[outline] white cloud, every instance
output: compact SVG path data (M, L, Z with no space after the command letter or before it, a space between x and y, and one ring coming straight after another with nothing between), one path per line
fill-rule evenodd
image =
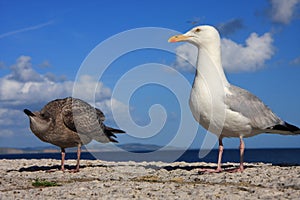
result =
M8 138L14 135L14 131L9 129L1 129L0 132L0 137L3 138Z
M63 76L59 76L59 77L54 74L50 72L48 72L43 75L45 78L46 78L50 81L55 82L62 82L67 80L66 76L62 75Z
M33 70L31 62L31 57L27 56L21 56L17 59L17 63L11 67L12 73L8 76L7 77L8 79L24 82L30 81L39 82L43 80L41 75L40 75L36 72Z
M291 65L300 65L300 56L297 57L290 62Z
M96 106L103 111L107 119L107 123L113 122L111 111L111 101L113 102L113 106L117 113L123 113L128 107L115 99L111 99L111 89L107 87L101 82L87 75L79 77L79 78L76 82L70 81L66 81L56 82L52 80L46 75L39 74L32 68L31 59L29 56L21 56L11 68L11 73L0 78L0 138L9 136L12 137L19 135L18 138L25 137L24 133L20 133L20 130L29 130L29 124L27 118L23 112L24 107L31 110L40 109L49 101L59 98L63 98L68 96L72 96L75 83L76 85L76 89L81 92L76 92L78 98L80 98ZM95 97L95 99L87 99L87 97Z
M5 69L6 67L5 63L1 61L0 62L0 69Z
M129 105L127 105L115 99L108 99L103 101L95 103L96 108L97 107L102 109L101 110L105 113L106 113L106 119L110 121L114 120L113 119L112 109L116 110L115 111L115 114L117 114L119 120L123 120L122 117L123 116L127 116L127 113L130 108Z
M79 78L75 84L76 84L72 89L71 91L73 91L73 89L77 90L75 93L78 98L88 101L93 100L89 98L91 97L95 97L96 101L107 100L105 99L110 98L111 94L111 90L105 86L102 82L99 82L92 77L88 75L83 75L79 77Z
M27 82L22 82L9 78L5 77L0 79L0 101L2 105L7 106L17 106L26 104L29 105L46 102L54 98L59 98L71 94L73 83L68 81L61 83L57 83L46 80L48 79L43 79L43 81L35 82L31 81Z
M194 72L195 70L196 63L197 57L197 52L198 52L197 48L193 45L189 43L184 43L176 48L176 59L174 67L177 69L188 72Z
M39 63L39 67L43 68L47 68L51 67L51 63L47 60L43 61L40 65Z
M19 110L4 108L0 108L0 126L5 126L14 125L20 125L23 117L23 112Z
M241 19L235 18L237 19L232 19L226 22L222 23L220 23L217 27L221 34L221 35L225 35L226 36L232 34L241 29L244 28L243 20Z
M300 3L300 0L270 0L271 6L271 10L270 12L271 18L273 22L285 24L289 24L292 19L293 19L294 13L295 10L298 3Z
M16 64L11 67L11 73L4 77L0 78L0 104L10 106L15 105L15 106L27 104L28 105L40 103L45 102L52 100L56 98L60 98L72 95L74 84L75 82L67 81L55 82L55 75L51 74L52 78L49 78L49 74L43 75L39 74L32 68L31 59L29 56L22 56L17 59ZM87 97L95 96L98 101L105 100L109 98L111 94L111 90L102 83L89 76L82 76L76 81L76 89L81 92L77 92L79 98L85 99Z
M221 41L222 60L223 66L225 70L230 72L249 71L254 71L259 69L263 67L266 60L270 59L274 53L273 40L271 33L266 33L260 37L256 33L252 33L246 40L244 45L239 44L229 39L223 38ZM197 48L190 44L186 43L176 48L176 52L177 56L175 63L175 68L185 71L194 71L194 67L192 67L196 65L197 52Z
M246 41L246 45L241 45L236 43L231 40L227 39L222 39L222 57L223 67L228 71L235 71L233 72L242 71L254 71L259 69L263 67L266 60L270 59L274 53L273 41L272 37L270 33L266 33L259 37L256 33L252 33Z

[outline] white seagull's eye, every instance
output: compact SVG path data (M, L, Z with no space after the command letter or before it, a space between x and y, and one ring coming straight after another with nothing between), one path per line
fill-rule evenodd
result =
M201 31L201 29L200 28L196 28L194 32L197 33Z

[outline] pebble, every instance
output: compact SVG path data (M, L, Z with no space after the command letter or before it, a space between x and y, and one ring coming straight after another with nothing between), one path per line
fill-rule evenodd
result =
M199 173L199 170L208 167L216 167L215 163L196 163L176 162L172 163L156 162L113 162L97 160L81 160L81 167L79 173L73 173L57 171L49 173L46 170L58 168L60 161L51 159L29 159L8 160L2 159L0 163L0 199L48 199L52 200L63 199L155 199L245 199L299 199L300 195L300 166L274 166L270 164L258 163L245 163L246 168L243 173L232 173L225 171L218 173ZM51 182L56 184L53 186L34 186L33 183L38 181L41 182ZM74 167L76 160L67 160L65 165ZM238 163L226 163L225 166L238 166Z

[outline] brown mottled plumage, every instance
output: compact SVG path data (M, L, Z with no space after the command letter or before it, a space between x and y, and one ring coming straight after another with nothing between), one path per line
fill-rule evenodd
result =
M41 111L37 112L32 112L28 109L24 109L24 113L30 118L30 127L33 133L41 140L60 147L62 152L61 169L63 172L64 170L65 148L74 147L78 147L77 156L77 163L75 172L79 171L79 163L81 151L81 146L90 143L93 139L101 143L116 142L114 133L126 133L122 130L116 129L103 125L105 118L104 114L98 109L79 99L68 97L67 98L54 100L45 105Z

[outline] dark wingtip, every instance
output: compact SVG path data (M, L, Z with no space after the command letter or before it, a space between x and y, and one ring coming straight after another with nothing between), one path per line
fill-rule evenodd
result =
M114 129L114 131L112 132L117 133L127 133L125 131L118 129Z
M285 123L286 127L292 132L298 134L300 134L300 129L296 126L293 125L286 122Z
M26 109L23 110L26 115L31 116L35 116L30 110Z
M270 129L274 130L283 131L289 132L295 134L300 134L300 129L296 126L293 125L286 122L283 123L285 124L279 124L272 127Z
M119 143L118 141L112 138L109 138L110 142Z
M117 129L110 127L106 126L105 129L107 131L118 134L119 133L127 133L125 131L118 129Z

